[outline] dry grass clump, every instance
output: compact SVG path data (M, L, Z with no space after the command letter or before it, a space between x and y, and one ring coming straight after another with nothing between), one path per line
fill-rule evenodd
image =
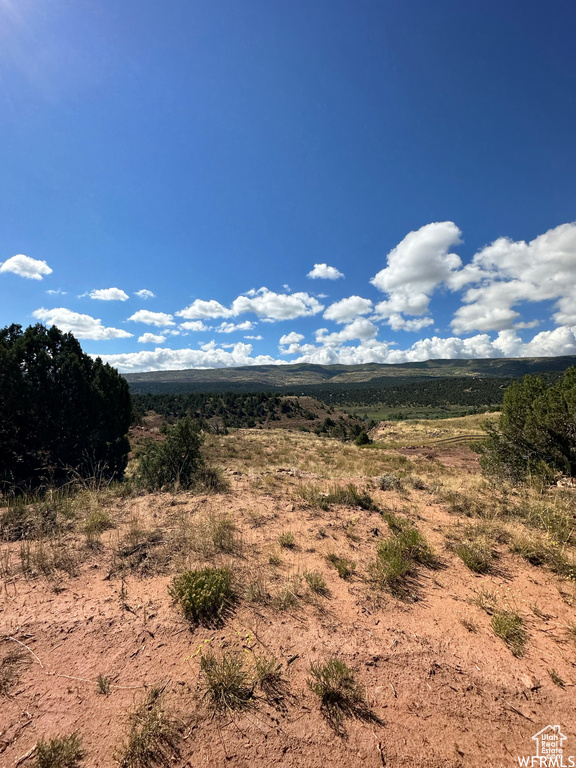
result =
M362 689L356 680L355 673L342 661L336 658L332 658L323 664L310 663L310 677L307 681L309 688L320 698L321 710L331 727L340 735L346 735L342 725L345 717L353 717L368 721L379 722L377 717L373 714L366 700Z
M387 472L378 480L378 487L383 491L395 491L400 492L405 489L404 478L399 472Z
M34 764L36 768L78 768L86 754L82 748L80 739L75 732L68 736L59 736L47 741L42 740L37 744Z
M514 611L507 610L495 613L491 619L491 627L495 634L503 640L510 649L514 656L519 657L524 654L527 640L527 635L522 618Z
M243 655L239 653L225 652L219 657L211 651L201 656L200 663L203 680L204 697L208 698L215 711L240 710L246 710L254 705L254 688L255 684L245 666Z
M264 576L261 574L254 579L248 582L245 587L244 593L245 599L249 602L264 605L269 603L271 599L267 581Z
M339 577L345 580L349 579L354 575L356 568L356 563L349 559L340 556L335 553L329 553L326 557L327 561L337 570Z
M236 597L232 584L232 575L230 570L226 568L212 568L208 567L203 569L187 571L175 577L168 589L170 595L180 607L186 619L192 623L207 626L211 626L220 623L226 611L230 608Z
M266 698L277 703L285 697L288 691L288 682L284 676L281 663L274 658L266 659L258 656L255 667L256 677L258 685L262 691Z
M562 688L564 688L566 684L562 677L557 673L555 669L551 668L547 670L551 679L554 684Z
M522 533L515 538L510 546L511 551L518 554L532 565L546 567L561 577L576 578L576 562L574 558L574 552L570 553L567 547L561 545L557 542L550 540L547 535L538 535Z
M311 591L321 596L328 597L330 594L327 584L322 574L317 571L307 572L304 572L304 578Z
M499 529L485 523L479 523L473 526L466 526L463 531L454 527L448 534L448 548L455 553L472 572L479 574L486 574L492 572L497 554L492 543L494 537L500 538Z
M378 507L370 495L365 491L359 491L355 485L351 483L344 487L334 486L330 491L325 491L315 484L302 485L299 490L299 494L302 499L313 508L317 508L325 511L329 510L331 506L345 506L358 507L370 511L377 511Z
M287 549L294 549L296 546L296 542L294 534L290 531L286 531L281 533L278 539L278 542L281 547Z
M494 554L492 547L489 541L481 537L454 544L452 548L455 553L472 572L479 574L486 574L491 572L493 568Z
M179 728L177 724L164 709L162 701L163 689L153 687L148 693L143 703L137 707L130 717L130 728L127 742L117 759L120 768L151 768L156 765L171 766L178 753Z
M378 586L389 591L396 596L405 597L408 592L408 588L413 585L418 565L429 567L436 567L437 561L433 553L422 534L410 524L400 520L396 515L388 515L387 519L393 535L378 544L376 561L371 565L370 570L371 577Z
M288 610L297 606L301 598L301 584L302 580L299 575L295 575L284 580L277 592L273 597L271 602L274 607L279 610Z
M27 657L23 654L19 648L12 648L0 659L0 697L9 697L12 688L19 681L22 667L29 663Z
M477 633L478 627L476 623L472 619L465 617L460 617L459 620L463 627L468 631L472 633Z

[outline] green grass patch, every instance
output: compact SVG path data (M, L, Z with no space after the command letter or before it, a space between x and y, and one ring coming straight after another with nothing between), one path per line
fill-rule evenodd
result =
M213 626L221 621L226 610L230 608L235 598L235 593L232 586L232 575L230 570L225 568L221 569L208 567L201 570L195 570L187 571L175 577L168 590L171 597L180 607L186 619L192 623L207 626Z

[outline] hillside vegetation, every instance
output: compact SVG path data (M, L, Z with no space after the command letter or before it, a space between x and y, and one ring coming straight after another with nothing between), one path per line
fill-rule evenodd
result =
M54 493L39 499L6 499L0 514L0 563L3 594L0 647L0 765L12 766L26 754L80 766L227 765L256 768L272 765L313 766L329 762L335 766L508 766L511 754L532 754L531 736L547 723L560 722L569 740L574 740L573 688L576 683L575 498L572 488L512 485L482 476L466 441L478 439L480 416L463 420L404 422L381 426L372 445L360 447L299 431L246 429L204 436L201 467L221 468L218 488L144 493L133 482ZM138 474L138 458L128 465L129 479Z

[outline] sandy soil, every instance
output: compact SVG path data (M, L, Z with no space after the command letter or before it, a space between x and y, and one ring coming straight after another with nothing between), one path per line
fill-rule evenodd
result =
M0 613L0 659L12 651L21 651L16 682L0 701L0 768L32 764L32 758L18 762L40 739L78 731L87 754L83 766L113 767L125 742L130 712L145 698L146 686L165 685L166 705L181 727L180 753L169 764L196 768L292 766L311 768L362 766L518 766L517 755L534 755L533 735L549 724L560 724L567 741L565 755L576 754L575 696L576 643L565 629L576 617L565 595L571 590L548 571L528 565L517 556L503 553L497 574L476 577L446 546L444 530L455 523L454 517L429 489L401 493L380 491L366 475L343 478L369 491L381 509L392 509L415 522L437 552L441 566L435 570L421 569L406 601L376 591L366 579L378 540L389 532L380 512L337 506L326 512L309 507L298 495L298 488L318 476L289 466L247 471L229 468L230 492L205 496L156 494L114 501L109 507L117 527L102 535L101 548L89 550L71 534L69 547L84 547L76 576L26 577L9 565L18 562L20 543L0 544L4 572ZM299 604L286 610L241 600L220 629L190 628L169 597L167 587L183 561L148 558L129 570L118 570L117 550L122 536L137 523L141 530L163 532L155 552L183 520L203 519L211 512L231 515L242 543L236 554L184 553L187 565L228 564L240 585L259 578L272 595L289 579L312 569L323 574L331 594L327 598L312 593L302 581ZM214 714L203 697L200 654L208 647L241 652L249 667L258 656L278 658L289 682L289 694L273 705L261 698L250 712ZM321 712L318 698L308 687L310 664L334 657L344 660L355 672L379 723L347 718L344 735L337 735ZM518 659L490 629L490 617L471 602L483 588L493 590L523 617L528 633L527 653ZM477 473L476 456L463 446L434 447L429 458L419 451L421 466L430 458L463 476ZM325 558L332 551L357 562L356 577L341 580ZM297 548L288 550L278 547L278 535L293 531ZM98 675L113 679L110 696L98 692ZM563 688L551 681L551 668L566 683ZM271 553L281 557L281 565L269 565ZM272 476L272 481L259 488L256 480ZM461 621L471 621L472 632Z

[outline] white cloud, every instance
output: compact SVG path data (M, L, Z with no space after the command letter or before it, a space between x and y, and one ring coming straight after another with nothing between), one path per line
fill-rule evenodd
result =
M373 307L373 301L354 295L334 303L324 311L323 317L327 319L332 320L338 323L348 323L359 315L367 314L371 312Z
M375 310L383 317L389 317L393 314L402 313L421 315L427 312L431 296L437 286L448 281L455 271L459 269L462 263L459 256L450 252L450 248L460 242L461 232L453 222L448 221L428 224L415 231L410 232L387 256L387 266L376 274L370 282L381 291L388 294L388 299L378 304Z
M159 344L163 343L167 338L163 335L158 335L151 333L145 333L138 338L138 343L150 343Z
M264 287L257 290L253 289L235 299L229 309L214 300L196 300L186 308L177 312L176 315L188 319L216 318L221 317L232 317L251 312L268 322L290 319L317 314L324 308L315 298L304 292L289 294L279 294Z
M260 335L245 335L244 337L245 339L254 340L262 340L264 336Z
M477 286L469 288L464 297L464 303L455 314L452 325L456 333L474 330L503 330L515 327L525 327L519 312L515 308L525 302L556 301L554 320L559 326L570 326L576 324L576 223L567 223L552 229L528 242L499 238L476 254L468 268L469 282L476 282ZM460 282L457 274L453 279L457 286Z
M199 350L195 349L183 349L175 350L164 348L158 348L154 350L114 355L100 355L103 361L109 363L123 372L131 372L157 370L178 370L190 368L221 368L251 365L260 365L275 364L280 362L269 356L265 355L251 356L252 350L252 345L241 342L234 344L230 351L225 350L211 342Z
M234 313L215 300L208 301L197 299L186 308L175 313L178 316L190 320L208 318L229 317Z
M258 316L272 321L294 319L300 317L314 315L321 311L324 307L315 298L304 292L298 292L291 294L278 294L264 287L257 290L253 297L241 296L233 301L232 310L234 315L252 312Z
M114 300L125 301L129 298L128 294L124 291L115 287L105 289L95 289L89 292L88 295L91 299L106 301L112 301Z
M130 338L132 334L120 329L102 326L102 321L85 314L77 313L65 308L46 309L41 308L32 312L35 318L49 325L56 325L61 331L73 333L78 339L105 340L119 338Z
M345 326L340 332L328 333L327 329L318 329L316 332L316 341L326 346L338 346L344 342L356 339L365 340L374 338L378 332L377 326L369 320L365 318L356 318L353 322Z
M180 327L186 330L197 332L202 332L212 330L211 326L206 326L200 319L195 321L187 321L182 323Z
M43 276L51 274L53 271L44 260L37 260L22 254L17 254L0 264L0 272L10 272L18 275L24 278L38 280L42 280Z
M49 289L45 292L50 295L67 295L67 292L60 289Z
M303 334L300 334L295 332L291 332L284 335L279 339L279 344L282 346L292 344L297 344L305 338Z
M254 324L250 321L244 321L244 322L235 324L230 322L223 322L218 326L214 327L214 330L219 333L230 333L238 331L242 331L253 330Z
M147 289L142 289L137 291L136 291L134 295L142 299L146 299L155 298L155 294L151 291Z
M392 313L387 320L388 325L395 331L402 330L410 332L416 332L427 326L433 325L434 321L431 317L427 317L408 320L398 313Z
M324 263L319 264L315 264L313 269L307 274L307 277L313 279L324 279L335 280L340 278L344 278L344 274L335 268Z
M128 318L128 321L138 322L150 325L154 325L159 327L175 325L172 314L163 313L144 310L139 310Z

